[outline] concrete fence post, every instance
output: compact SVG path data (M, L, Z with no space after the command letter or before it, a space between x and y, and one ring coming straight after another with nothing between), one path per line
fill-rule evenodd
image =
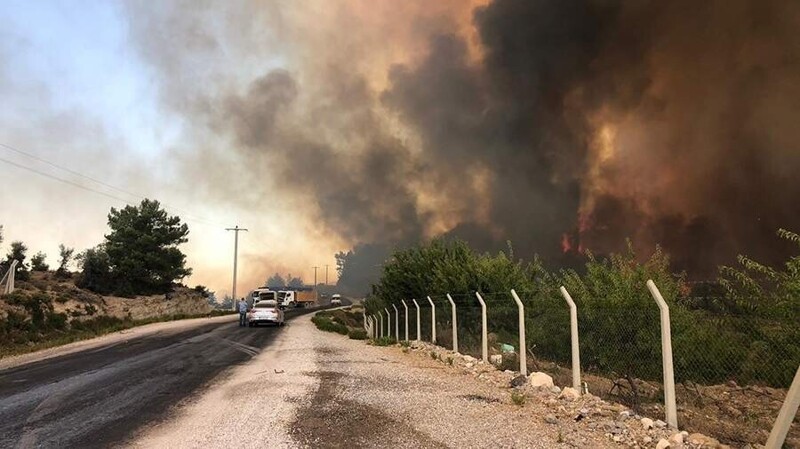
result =
M379 320L379 326L378 330L379 330L378 336L379 338L383 336L383 319L382 314L379 310L378 314Z
M766 449L780 449L783 445L793 420L797 413L800 406L800 368L799 366L792 383L766 444Z
M395 336L397 341L400 341L399 330L399 311L395 304L391 304L394 309L396 314L395 317Z
M458 353L458 341L457 324L457 320L456 305L450 294L448 292L447 298L451 305L451 311L452 315L451 319L452 325L452 330L453 352Z
M16 260L12 260L8 270L0 281L1 286L5 280L5 286L3 290L3 294L8 294L12 293L15 289L15 274L18 260L14 259Z
M416 337L416 341L421 341L421 327L420 310L419 305L416 299L412 299L416 307L416 329L417 333Z
M405 316L404 314L405 320L405 341L409 341L409 325L408 312L408 308L407 304L405 300L401 300L405 310Z
M488 362L488 341L487 320L487 310L486 305L482 297L479 292L475 292L476 296L480 303L482 310L482 359L484 362Z
M432 308L431 322L432 326L432 343L436 345L436 310L435 305L433 301L430 296L426 296Z
M581 383L579 347L579 337L578 330L577 309L575 303L564 286L560 286L560 292L568 304L570 309L570 323L571 345L572 367L572 379L573 387L580 392L581 390Z
M512 296L517 305L518 309L519 340L519 346L520 344L519 352L520 374L527 376L526 346L525 325L524 305L514 289L511 289Z
M655 284L652 280L648 280L646 284L649 291L657 303L660 311L662 350L663 373L664 385L666 422L674 428L678 428L677 418L676 397L674 379L673 357L672 353L669 308Z
M388 337L391 337L391 315L389 310L387 309L389 308L385 308L385 310L387 314L387 322L386 333Z

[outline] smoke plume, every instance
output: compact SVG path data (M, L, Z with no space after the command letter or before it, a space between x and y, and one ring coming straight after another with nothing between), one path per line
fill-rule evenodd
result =
M660 243L693 278L713 275L716 266L743 252L773 263L782 259L785 251L774 236L778 227L800 230L800 185L796 178L800 165L800 33L800 3L780 1L635 2L494 0L487 2L334 2L238 3L223 11L198 7L163 9L132 6L134 38L162 79L164 107L192 122L192 152L183 152L187 171L209 168L233 157L243 179L253 180L239 199L304 205L296 211L324 237L347 247L366 244L401 245L444 234L460 236L482 249L502 249L510 239L517 254L527 258L536 253L554 259L583 250L601 253L623 249L627 237L644 252ZM230 184L208 189L209 194L229 195L243 186ZM209 139L227 144L221 150L202 144Z

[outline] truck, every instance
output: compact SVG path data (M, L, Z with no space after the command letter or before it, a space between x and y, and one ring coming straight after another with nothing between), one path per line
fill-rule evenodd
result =
M296 307L294 308L305 307L308 305L314 305L317 301L317 295L316 290L304 288L292 288L294 289L278 290L278 297L279 303L283 307Z
M270 300L278 301L278 292L271 289L267 287L261 287L255 289L249 293L247 298L248 306L252 308L254 304L261 301Z

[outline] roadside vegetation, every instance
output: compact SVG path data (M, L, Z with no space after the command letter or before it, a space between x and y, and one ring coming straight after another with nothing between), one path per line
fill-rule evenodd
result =
M363 328L363 311L350 306L349 308L318 312L312 317L312 321L319 330L338 333L342 335L347 335L350 339L359 340L364 340L368 339L367 333Z
M153 322L228 313L221 311L213 292L200 285L191 290L180 283L191 271L179 246L187 241L189 230L179 217L168 215L157 201L145 199L140 204L119 209L111 208L107 218L109 230L101 244L78 253L63 244L58 247L58 267L46 264L47 255L41 251L28 258L29 247L21 241L13 241L5 258L0 261L0 277L7 272L13 261L17 261L15 280L17 291L0 297L0 356L37 350ZM160 301L152 312L137 310ZM114 309L111 299L116 304L128 297L129 301ZM230 309L231 301L227 297L222 305ZM4 242L3 229L0 225L0 243Z
M599 258L587 252L585 270L548 271L537 257L530 262L515 259L510 246L507 253L477 254L464 241L437 239L429 243L395 252L383 269L382 276L365 302L367 313L376 313L402 300L419 299L431 294L444 310L450 310L444 293L452 293L460 304L458 321L461 347L477 348L479 343L480 312L473 292L482 292L488 304L490 328L496 340L514 343L517 339L517 309L508 291L515 289L525 304L528 347L532 348L531 364L539 360L568 364L570 355L568 312L558 289L563 284L578 305L583 370L611 374L631 382L636 378L657 381L662 378L658 310L644 283L652 278L670 306L677 381L709 385L731 381L785 388L790 384L800 361L800 288L800 256L793 257L781 268L768 267L744 256L739 256L739 267L721 267L719 280L712 284L693 285L686 282L684 274L671 272L668 255L658 248L648 257L640 257L629 244L627 252ZM440 340L449 336L449 312L437 319ZM778 235L800 249L800 239L797 234L782 229Z

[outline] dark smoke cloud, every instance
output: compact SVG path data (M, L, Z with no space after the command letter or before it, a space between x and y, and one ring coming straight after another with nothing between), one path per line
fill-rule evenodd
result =
M562 234L567 233L573 246L601 253L623 249L626 236L645 252L660 242L673 254L678 265L697 277L712 275L715 267L742 251L773 263L786 255L773 235L779 226L800 230L798 122L800 95L800 3L777 1L636 2L495 0L473 11L473 25L479 39L480 57L475 58L470 41L447 20L425 22L425 48L409 60L386 68L388 82L378 90L362 67L380 48L371 42L321 46L319 42L346 40L354 23L330 36L316 36L302 53L306 58L286 69L261 71L245 88L220 87L216 92L180 103L196 105L181 112L208 124L215 134L228 137L252 174L270 171L269 188L316 206L312 219L351 245L373 244L384 249L445 233L463 237L485 249L501 249L512 239L517 255L557 258L561 253ZM206 43L201 50L251 41L203 39L190 33L191 42ZM280 30L292 29L290 15L280 14ZM290 48L303 46L284 40Z

